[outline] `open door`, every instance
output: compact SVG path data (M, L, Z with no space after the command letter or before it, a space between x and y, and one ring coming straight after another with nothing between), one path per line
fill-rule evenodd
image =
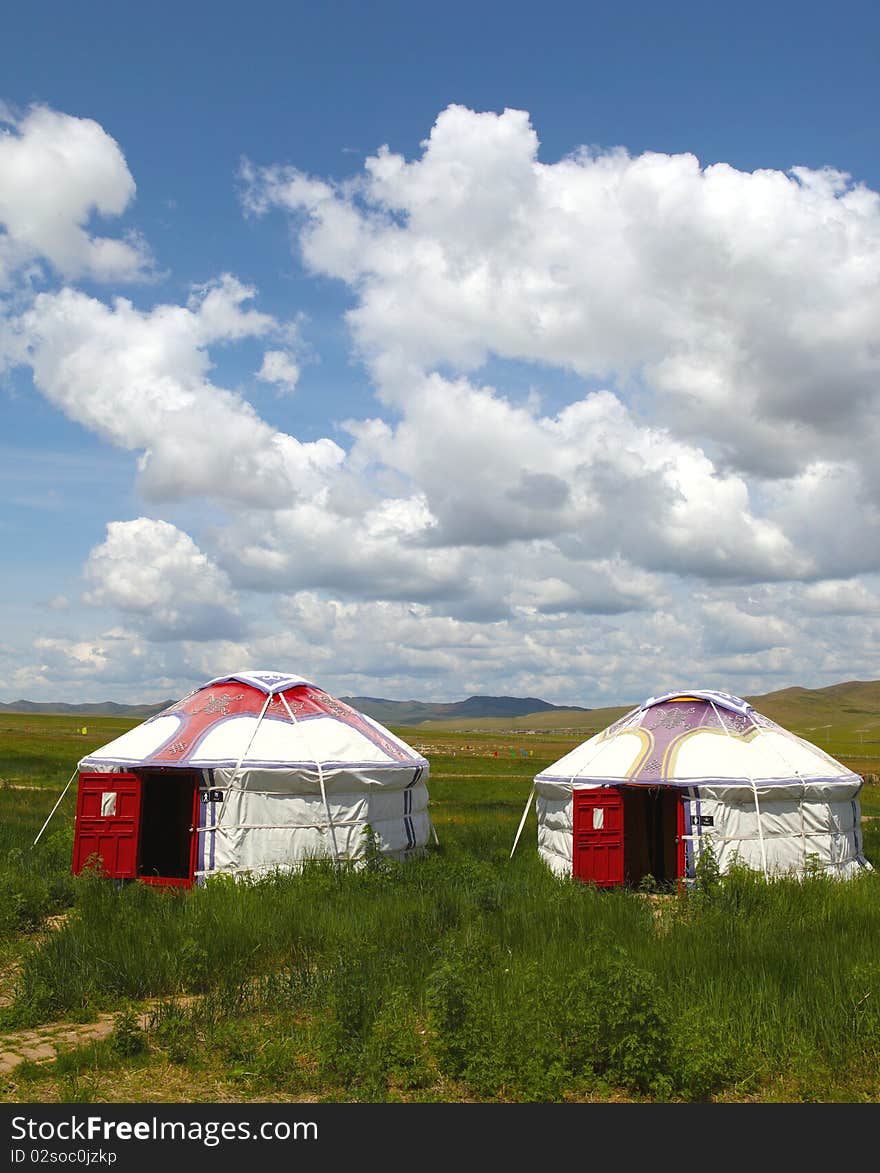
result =
M618 788L605 787L573 791L573 875L581 880L590 881L601 887L622 886L625 881L624 858L624 806L622 794Z
M660 886L669 887L682 881L686 875L684 808L681 795L674 787L619 786L573 790L573 877L607 888L626 885L637 887L648 875Z
M145 770L138 773L82 773L79 780L72 871L79 875L91 857L100 857L102 873L114 879L136 879L155 885L190 887L194 880L198 840L199 774L190 770Z
M161 886L191 887L194 879L198 842L199 804L199 776L196 771L176 769L153 769L141 771L142 794L137 876L143 882Z
M624 852L626 883L635 887L648 875L661 887L670 887L684 876L683 807L680 793L676 788L651 786L623 786L624 820Z
M114 878L133 879L137 873L137 866L141 800L141 781L136 775L125 773L81 773L79 779L72 871L78 875L92 857L100 857L102 873Z

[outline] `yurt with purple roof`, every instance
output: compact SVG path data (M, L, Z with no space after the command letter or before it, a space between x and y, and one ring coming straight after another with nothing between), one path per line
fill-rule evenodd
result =
M251 875L298 868L308 859L323 858L344 862L361 860L366 844L365 827L369 825L383 854L400 859L424 848L433 832L428 809L428 761L386 728L299 676L268 671L243 671L211 680L165 710L80 760L73 860L74 873L98 856L105 874L118 879L138 879L151 884L188 887L213 874Z
M647 877L664 884L693 880L702 849L709 844L722 874L738 863L761 872L766 878L820 872L846 879L871 866L863 855L859 798L863 779L816 746L777 725L739 697L709 690L688 690L652 697L536 775L514 844L514 851L535 796L539 855L554 872L609 887L638 884Z

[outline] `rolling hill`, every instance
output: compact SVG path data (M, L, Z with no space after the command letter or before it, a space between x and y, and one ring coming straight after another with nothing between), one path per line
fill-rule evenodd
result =
M110 701L85 703L45 702L34 702L23 700L0 704L0 712L65 715L98 716L114 716L130 718L153 716L175 702L174 698L155 704L122 704Z
M828 741L832 731L835 744L843 735L851 743L873 749L880 744L880 681L851 681L815 689L793 687L745 698L761 712L784 727L834 752L834 743ZM586 737L606 727L640 702L607 708L546 710L516 717L476 717L454 723L469 731L486 733L512 731L558 732ZM430 720L419 724L421 729L450 730L454 722Z
M432 721L454 721L487 718L510 719L528 715L555 712L589 712L579 707L564 708L534 697L523 698L504 696L472 696L461 702L437 703L414 701L397 701L381 698L348 696L338 699L383 723L411 725ZM0 712L66 715L140 717L151 717L176 702L171 699L152 705L127 705L110 701L97 703L35 702L20 700L0 705Z
M473 696L459 702L439 703L388 700L374 697L344 697L340 699L381 722L396 727L417 727L422 730L452 731L458 729L485 733L511 731L559 732L585 737L603 728L633 707L633 703L601 709L554 705L535 697ZM848 681L818 689L792 687L746 698L769 718L834 752L834 743L844 736L851 745L863 745L867 754L880 744L880 681ZM144 718L160 711L174 701L151 705L126 705L113 702L75 704L20 701L0 705L0 712L60 714Z
M426 722L459 722L463 720L498 719L506 720L547 713L586 713L590 710L576 706L566 707L554 705L534 697L486 696L474 695L463 701L446 703L430 703L411 700L402 702L370 697L340 697L343 702L385 724L406 725L420 725Z

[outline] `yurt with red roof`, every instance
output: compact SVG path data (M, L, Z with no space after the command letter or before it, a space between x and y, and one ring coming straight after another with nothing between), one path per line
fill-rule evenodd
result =
M245 671L211 680L165 710L80 760L73 868L78 873L96 856L109 877L188 887L213 874L251 875L297 868L308 859L359 861L366 846L365 826L370 825L382 852L400 860L425 847L433 831L428 810L428 762L389 730L300 677L277 672Z
M536 775L514 844L514 851L536 794L539 856L555 872L609 887L638 884L647 877L665 884L692 880L703 848L710 844L721 873L738 863L771 877L786 874L800 876L817 871L844 879L870 867L862 851L859 796L863 779L819 748L776 724L739 697L710 690L689 690L652 697Z

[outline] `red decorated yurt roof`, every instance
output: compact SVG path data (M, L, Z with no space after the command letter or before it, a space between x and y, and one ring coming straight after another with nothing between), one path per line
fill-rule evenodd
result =
M82 759L79 767L87 769L116 766L211 768L313 768L319 762L323 770L428 766L426 760L379 723L340 701L300 676L275 672L243 671L209 681L170 707Z

